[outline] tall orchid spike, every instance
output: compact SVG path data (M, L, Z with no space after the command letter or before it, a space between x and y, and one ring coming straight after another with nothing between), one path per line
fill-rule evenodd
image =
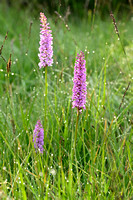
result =
M43 153L44 148L43 150L44 140L44 129L43 128L40 120L38 120L36 125L35 126L33 138L34 145L35 149L37 149L41 152L39 153Z
M74 70L74 78L73 82L74 82L73 90L73 94L72 98L73 102L72 105L73 103L73 108L76 107L77 107L77 109L81 112L83 107L83 109L85 109L86 97L87 92L86 85L86 70L85 66L86 62L84 57L84 53L82 52L79 53L81 54L77 54Z
M52 59L53 55L53 42L52 31L50 30L49 23L47 23L47 19L45 15L41 11L40 16L40 23L41 21L40 27L41 25L40 32L40 40L39 45L40 43L39 51L40 53L38 54L40 61L38 65L39 65L39 68L43 68L47 66L52 66L53 62L53 57Z

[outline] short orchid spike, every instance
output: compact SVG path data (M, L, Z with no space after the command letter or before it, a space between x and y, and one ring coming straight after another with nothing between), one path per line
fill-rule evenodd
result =
M85 109L86 97L87 92L86 85L86 70L85 66L86 62L84 57L84 53L82 52L79 53L81 54L77 54L74 70L74 81L73 79L74 84L73 89L73 93L72 100L73 108L76 107L77 107L77 108L81 113L82 109Z
M44 148L43 150L44 140L44 129L43 128L40 120L38 120L36 125L35 126L33 137L34 146L37 151L37 149L41 152L39 153L43 153Z

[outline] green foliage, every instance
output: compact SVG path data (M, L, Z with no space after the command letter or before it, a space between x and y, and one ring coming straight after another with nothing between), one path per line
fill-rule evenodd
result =
M68 28L60 18L50 17L48 19L53 32L54 44L54 62L53 67L48 68L47 128L45 131L44 152L43 156L35 152L33 142L33 131L37 120L40 119L44 124L45 106L45 101L44 97L45 87L45 70L39 70L38 66L39 30L39 15L35 18L29 10L18 10L4 6L0 6L0 23L2 28L0 31L0 48L2 44L7 31L9 31L7 39L4 44L2 52L3 58L0 55L0 155L0 198L5 199L95 199L132 199L133 195L132 188L133 152L132 146L133 140L132 134L133 132L133 96L132 98L133 88L132 81L133 73L132 48L133 22L132 18L116 20L121 39L121 43L116 34L110 18L103 21L96 16L93 25L88 17L87 19L72 18L68 23ZM76 54L81 50L85 52L87 75L87 98L86 109L80 116L78 126L76 153L73 160L72 157L73 137L75 132L76 116L76 109L72 109L71 99L73 82L72 83L74 65ZM11 70L8 77L6 70L7 63L2 58L9 60L10 52L12 61ZM29 28L32 20L31 34L29 34ZM124 47L126 54L122 51Z
M116 12L120 11L120 15L122 10L125 10L129 12L133 11L133 4L131 0L107 0L63 0L39 0L31 0L33 1L25 0L16 0L7 0L8 1L3 0L4 3L8 3L8 5L11 5L18 8L23 9L27 8L27 7L33 12L38 10L39 11L45 8L49 13L53 15L54 11L57 11L64 15L68 12L68 8L73 16L74 15L75 15L82 18L82 17L87 16L90 11L94 13L98 11L101 17L105 17L105 12L106 14L110 13L111 10L116 10Z

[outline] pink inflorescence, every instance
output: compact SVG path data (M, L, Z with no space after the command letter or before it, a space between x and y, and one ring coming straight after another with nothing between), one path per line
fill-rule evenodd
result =
M52 66L53 62L53 45L52 47L53 42L52 31L50 30L49 23L47 23L47 19L45 15L43 14L45 13L40 13L40 23L41 21L40 27L41 25L40 32L40 40L39 45L40 43L39 51L40 53L38 55L40 60L39 64L39 68L42 68L48 66Z
M72 105L73 103L73 108L76 107L78 108L81 113L83 107L83 109L85 109L86 97L87 92L86 85L86 70L85 66L86 62L84 57L84 53L82 52L79 53L81 54L77 54L74 70L74 78L73 82L74 82L73 90L73 94L72 98L73 102Z
M35 149L37 149L41 152L39 153L43 153L44 138L44 129L43 128L40 120L38 120L36 125L35 126L33 138L34 145Z

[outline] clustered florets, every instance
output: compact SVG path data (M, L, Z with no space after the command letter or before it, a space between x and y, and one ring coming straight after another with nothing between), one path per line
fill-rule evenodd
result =
M40 27L41 25L40 32L40 40L39 45L40 43L39 51L40 53L38 55L40 60L39 64L39 68L42 68L48 66L52 66L53 62L53 58L52 60L53 54L53 45L52 47L53 42L52 31L50 30L49 23L47 23L47 19L45 15L43 14L45 13L40 13L40 20L41 22Z
M40 120L38 120L36 125L35 126L33 138L34 145L35 149L37 149L41 152L39 153L43 153L44 138L44 129L43 128Z
M81 53L77 55L74 70L74 78L73 82L74 82L73 90L73 94L72 98L73 102L72 105L73 103L73 108L76 107L81 111L82 108L85 109L86 97L87 92L86 89L86 70L85 66L86 62L84 57L84 53L83 52L79 52Z

